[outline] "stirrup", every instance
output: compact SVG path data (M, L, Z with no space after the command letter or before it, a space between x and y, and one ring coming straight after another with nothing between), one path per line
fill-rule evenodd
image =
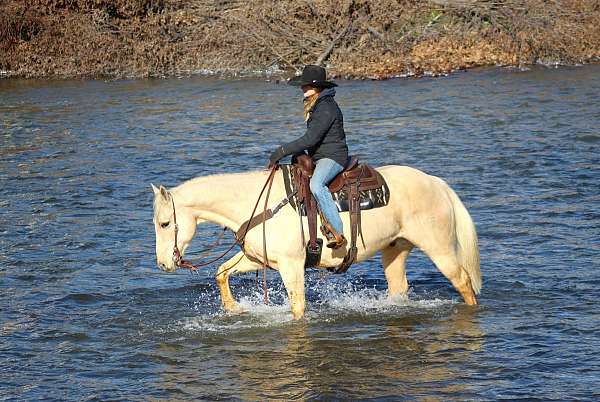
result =
M335 238L331 240L327 243L327 247L330 248L335 249L333 250L338 249L345 245L347 242L344 236L343 235L339 235L336 233L334 234Z
M319 214L321 219L321 223L320 230L323 235L326 239L328 243L332 243L341 240L339 236L341 236L337 232L325 217L321 210L319 208Z
M327 241L327 247L333 249L337 249L341 247L346 244L346 240L343 234L339 234L333 227L327 219L323 215L322 211L319 211L322 223L321 227L320 227L322 234L326 237Z

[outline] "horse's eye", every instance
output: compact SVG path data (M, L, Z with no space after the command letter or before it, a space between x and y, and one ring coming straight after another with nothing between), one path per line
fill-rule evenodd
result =
M161 228L163 228L163 229L168 227L170 223L171 222L165 222L160 224Z

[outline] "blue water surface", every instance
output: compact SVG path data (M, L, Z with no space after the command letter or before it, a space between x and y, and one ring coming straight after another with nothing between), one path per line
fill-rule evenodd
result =
M268 275L272 304L265 306L252 273L232 279L232 289L249 313L238 317L223 314L213 275L217 264L196 275L162 273L155 265L151 183L172 186L195 176L263 168L272 149L302 134L301 95L294 87L258 80L222 80L198 77L166 80L52 81L0 79L0 400L275 400L279 399L476 400L520 399L561 400L594 400L600 398L600 146L600 65L570 68L488 69L435 78L340 82L337 99L342 108L351 151L374 165L403 164L443 178L455 189L471 213L478 230L484 283L479 307L466 307L454 289L423 254L415 250L408 262L409 300L389 300L379 257L353 267L346 276L330 276L311 270L307 275L308 316L299 322L292 321L282 283L274 272ZM201 226L192 250L212 242L216 225Z

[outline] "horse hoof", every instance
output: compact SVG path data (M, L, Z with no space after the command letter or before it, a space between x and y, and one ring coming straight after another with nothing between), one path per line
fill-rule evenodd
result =
M229 306L225 308L224 309L227 314L232 315L240 315L248 313L248 310L242 307L238 304L230 306Z

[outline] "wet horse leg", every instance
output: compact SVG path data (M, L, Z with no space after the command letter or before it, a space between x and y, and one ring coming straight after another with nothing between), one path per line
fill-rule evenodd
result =
M410 228L413 236L410 240L415 246L419 248L429 257L439 270L452 284L455 289L460 293L466 304L471 305L478 304L471 284L471 280L467 272L461 265L457 249L456 238L452 223L453 216L449 215L449 210L442 209L442 211L430 211L431 216L417 220L421 224ZM427 229L422 227L422 222L437 222L437 225L430 225Z
M295 320L302 318L305 312L305 293L304 282L305 278L304 261L296 261L291 259L287 260L284 259L279 262L278 266L281 277L287 291L292 314Z
M429 255L436 266L442 273L452 284L456 290L460 293L467 305L474 305L478 304L472 287L470 278L468 274L461 266L455 253L450 252L443 254Z
M229 277L235 273L255 271L261 267L260 265L250 260L240 251L234 256L219 267L216 275L216 279L220 292L222 305L225 311L229 313L239 313L243 311L233 296L229 284Z
M408 290L408 282L407 282L405 266L406 260L413 247L412 243L398 238L393 244L382 250L382 258L384 271L388 284L388 296L393 297L399 296L406 297Z

